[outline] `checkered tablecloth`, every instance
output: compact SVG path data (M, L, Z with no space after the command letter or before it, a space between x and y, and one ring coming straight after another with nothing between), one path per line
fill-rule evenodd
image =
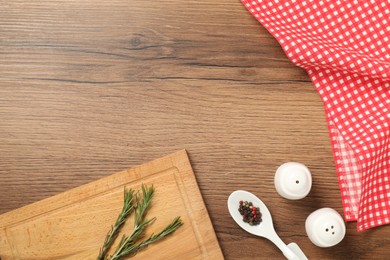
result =
M241 0L248 10L279 42L289 59L295 64L305 69L313 82L324 103L338 176L346 221L357 221L357 227L359 231L390 223L390 51L390 1L341 1L329 0L325 1L305 0Z

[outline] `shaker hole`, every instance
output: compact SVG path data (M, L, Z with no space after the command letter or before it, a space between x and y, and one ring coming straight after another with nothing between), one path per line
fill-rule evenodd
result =
M330 230L327 228L324 230L327 232Z
M299 184L299 180L296 180L296 184Z

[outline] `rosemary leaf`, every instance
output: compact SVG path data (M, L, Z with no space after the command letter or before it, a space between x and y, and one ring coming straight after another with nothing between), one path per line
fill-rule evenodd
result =
M106 236L105 240L97 258L97 260L102 260L107 259L106 255L111 246L118 235L120 229L123 225L132 212L134 208L134 190L132 189L126 190L126 187L124 190L124 202L122 210L118 216L114 226L111 226L111 229Z

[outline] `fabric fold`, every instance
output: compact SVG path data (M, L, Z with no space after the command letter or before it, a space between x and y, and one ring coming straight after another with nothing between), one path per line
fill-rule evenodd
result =
M346 221L357 221L357 230L362 231L377 226L390 223L390 63L390 1L338 1L290 0L284 1L274 0L262 1L240 0L248 10L277 40L290 60L296 65L305 69L322 99L327 119Z

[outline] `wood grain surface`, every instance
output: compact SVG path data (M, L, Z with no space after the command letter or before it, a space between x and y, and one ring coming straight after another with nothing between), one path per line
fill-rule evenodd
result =
M276 41L245 9L239 1L186 0L139 1L131 0L94 1L22 0L0 1L0 213L6 212L181 149L187 149L199 185L223 252L226 259L282 259L282 254L269 242L246 233L237 226L229 216L226 206L227 196L236 189L244 189L261 196L273 215L276 228L284 242L297 242L310 259L389 259L390 226L384 226L358 234L355 223L347 223L347 235L342 243L332 248L318 248L309 241L304 230L304 221L311 212L320 207L332 207L342 214L342 206L322 102L305 72L291 64ZM286 201L276 193L273 182L274 172L279 165L288 161L296 161L306 164L313 173L313 187L308 197L298 201Z

